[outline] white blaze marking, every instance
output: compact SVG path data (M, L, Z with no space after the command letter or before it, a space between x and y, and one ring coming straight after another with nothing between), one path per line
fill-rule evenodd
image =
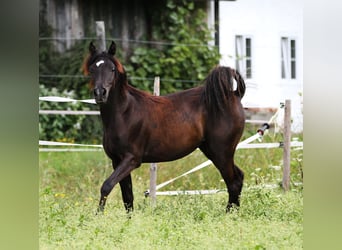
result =
M237 89L237 83L234 77L233 78L233 91L236 91Z
M105 62L103 61L105 60L101 60L97 62L96 65L98 67Z

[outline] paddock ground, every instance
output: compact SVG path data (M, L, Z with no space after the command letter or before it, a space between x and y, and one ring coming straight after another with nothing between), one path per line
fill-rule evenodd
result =
M238 150L236 154L236 163L245 171L245 182L241 198L241 208L229 214L224 213L228 195L224 192L212 195L198 195L158 196L156 207L151 207L149 198L145 198L143 193L149 186L149 164L144 164L132 173L135 202L135 210L129 219L123 208L119 186L115 187L109 197L105 213L101 215L95 215L101 183L111 172L110 162L103 152L39 152L40 187L39 192L39 243L41 249L202 249L303 249L303 217L302 150L292 151L291 158L291 190L285 194L280 187L282 173L281 169L282 149L255 149L253 150ZM225 189L225 185L215 167L210 166L176 181L160 190ZM207 159L198 150L189 156L177 161L158 164L158 176L157 183L161 183L185 172ZM271 183L274 188L268 188Z

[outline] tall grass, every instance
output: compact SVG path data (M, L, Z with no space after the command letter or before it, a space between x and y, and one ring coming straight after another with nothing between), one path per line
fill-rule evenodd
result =
M302 184L302 151L292 151L291 177L292 183L290 192L284 193L280 187L272 189L266 188L265 184L280 184L282 176L282 149L257 149L249 150L241 149L236 152L236 162L245 173L245 182L241 198L241 208L229 214L224 213L228 195L224 192L213 195L175 196L170 197L158 196L156 208L151 208L149 199L144 197L143 193L149 186L149 164L144 164L132 173L135 201L135 210L129 219L123 207L119 185L110 194L104 215L95 215L99 197L99 190L104 180L112 171L111 163L103 152L41 153L39 161L40 181L39 217L40 249L301 249L303 244L303 203ZM197 172L182 178L163 188L163 190L226 189L225 184L214 166L210 166ZM190 156L177 161L158 164L158 183L168 180L183 173L206 160L200 151L195 151ZM265 140L277 141L282 138L268 136Z

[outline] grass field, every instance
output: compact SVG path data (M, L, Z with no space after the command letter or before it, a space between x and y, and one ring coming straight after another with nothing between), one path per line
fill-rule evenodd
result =
M303 203L302 184L302 151L292 151L291 176L291 191L284 193L280 187L271 189L265 187L265 184L280 184L282 177L282 149L264 149L246 150L242 149L236 152L236 162L245 173L245 182L241 198L241 208L229 214L224 213L228 194L224 192L212 195L174 196L158 196L156 208L151 207L149 198L145 198L143 194L149 186L149 165L145 164L132 173L135 201L135 210L129 219L123 207L119 185L114 188L108 199L105 214L95 215L99 197L99 190L103 181L112 172L111 163L103 152L40 152L39 157L40 186L39 193L39 239L40 249L303 249ZM215 167L213 165L180 179L160 190L225 189L225 185ZM207 159L198 150L189 156L177 161L158 164L158 184L185 172Z

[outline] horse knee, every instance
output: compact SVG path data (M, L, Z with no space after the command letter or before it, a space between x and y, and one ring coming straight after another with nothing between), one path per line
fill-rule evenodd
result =
M109 179L108 181L107 179L102 185L100 191L102 196L106 197L107 196L108 196L111 191L112 191L113 187L110 183Z

